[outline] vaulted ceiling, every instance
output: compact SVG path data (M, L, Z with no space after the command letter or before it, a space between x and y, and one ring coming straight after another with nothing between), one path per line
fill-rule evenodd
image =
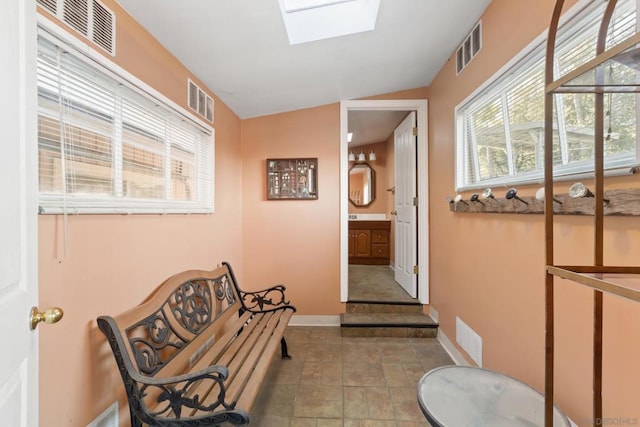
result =
M434 77L480 17L490 0L381 0L375 30L290 46L277 0L119 0L120 4L236 113L241 119L294 110L429 85Z

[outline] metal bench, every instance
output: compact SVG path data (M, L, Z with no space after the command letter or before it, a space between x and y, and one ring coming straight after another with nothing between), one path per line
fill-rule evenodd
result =
M143 303L115 317L101 316L97 320L111 347L124 383L129 404L132 426L217 426L223 424L244 425L249 423L249 412L279 344L283 358L289 358L283 333L295 309L285 298L285 286L279 285L256 292L245 292L239 289L230 264L224 264L213 271L191 270L174 275L161 284Z

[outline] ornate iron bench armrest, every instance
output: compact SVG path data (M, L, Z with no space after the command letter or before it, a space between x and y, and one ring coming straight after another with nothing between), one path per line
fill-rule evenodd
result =
M135 371L130 371L131 379L137 383L137 387L131 387L130 391L136 393L135 400L144 405L144 397L152 393L157 396L156 400L159 405L152 411L146 407L140 407L141 411L137 414L143 422L152 424L160 418L174 423L179 419L181 425L203 425L202 420L212 420L212 416L219 422L227 420L231 417L246 417L245 411L235 411L235 402L229 403L225 402L226 390L224 382L228 375L228 368L214 365L196 372L163 378L157 378L144 376ZM202 385L203 382L211 382L205 389L212 390L217 386L217 391L211 391L218 394L215 398L207 397L206 402L197 394L193 394L193 389ZM194 410L212 413L212 415L189 418L180 418L183 410ZM221 412L213 413L218 407Z
M266 312L278 310L286 308L296 311L295 307L289 304L291 302L286 299L285 294L286 287L281 284L269 288L257 291L245 291L239 290L239 294L245 309L251 312Z
M136 369L128 355L124 341L118 330L114 320L108 316L102 316L98 318L98 326L105 334L111 347L124 382L132 416L132 426L138 427L143 423L156 426L192 426L217 425L223 421L234 420L241 424L248 416L244 410L235 410L235 402L229 403L225 401L226 389L224 381L228 376L228 368L224 366L213 365L198 371L170 377L158 378L143 375ZM211 382L207 390L211 390L217 386L217 396L214 400L208 396L205 403L200 395L192 393L203 382ZM222 409L218 412L205 416L181 418L183 408L212 412L221 405ZM150 394L156 397L157 406L154 410L150 410L145 399Z

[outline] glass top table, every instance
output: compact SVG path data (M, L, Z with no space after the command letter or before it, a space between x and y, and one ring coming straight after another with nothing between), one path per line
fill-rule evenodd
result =
M431 370L422 377L418 385L418 401L421 409L427 419L432 425L451 427L462 426L469 427L544 426L544 399L543 395L516 379L490 370L474 367L453 365L441 367ZM570 427L569 419L555 406L553 426Z

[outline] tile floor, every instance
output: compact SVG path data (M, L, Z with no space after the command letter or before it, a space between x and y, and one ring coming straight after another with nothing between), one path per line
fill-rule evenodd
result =
M348 269L349 287L349 300L354 301L376 301L391 302L418 303L417 299L413 298L407 293L402 288L394 279L394 272L389 266L367 265L349 265Z
M454 363L435 338L342 338L339 327L288 327L285 335L293 360L275 358L252 409L252 425L263 427L421 427L429 425L420 410L416 398L417 382L426 372L436 367Z

